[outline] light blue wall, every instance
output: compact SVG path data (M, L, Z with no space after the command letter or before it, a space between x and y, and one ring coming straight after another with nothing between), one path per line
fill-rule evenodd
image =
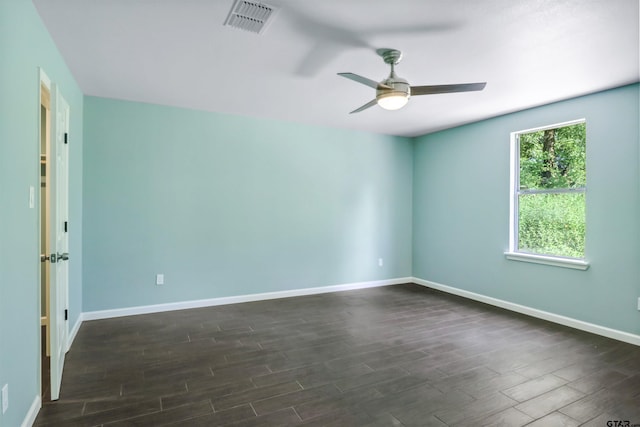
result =
M578 98L504 116L421 137L416 140L414 153L413 272L416 277L492 297L636 334L640 334L640 313L637 309L637 300L640 295L640 197L639 150L639 86L635 84L617 89ZM503 254L508 247L509 201L509 142L511 132L581 118L587 118L587 218L586 256L591 265L590 270L582 271L506 260Z
M82 179L83 96L41 21L31 1L19 0L1 0L0 5L0 274L0 386L9 383L9 410L0 417L0 425L10 427L20 425L33 401L40 391L38 382L40 321L39 300L39 266L38 224L39 204L33 210L28 207L29 186L39 189L39 149L38 126L39 96L39 66L43 68L53 83L58 84L71 109L70 184L70 251L72 258L70 265L70 323L74 323L82 309L81 304L82 285L81 281Z
M84 311L88 311L314 287L411 276L412 142L403 138L97 98L88 96L85 100L84 203ZM155 286L155 273L165 273L165 286ZM378 267L378 258L384 258L384 267Z
M38 66L43 68L71 105L70 187L70 325L86 311L403 277L410 275L632 333L640 334L640 313L635 309L640 290L640 261L639 85L635 85L513 114L411 140L401 138L95 98L84 98L29 0L1 0L0 9L0 383L10 385L10 408L0 419L0 427L19 426L39 391L38 207L28 209L28 186L38 187ZM503 253L508 247L508 214L509 132L582 117L587 118L588 136L587 256L592 268L584 272L505 260ZM166 274L165 286L154 286L155 273ZM385 260L383 268L376 265L379 257Z

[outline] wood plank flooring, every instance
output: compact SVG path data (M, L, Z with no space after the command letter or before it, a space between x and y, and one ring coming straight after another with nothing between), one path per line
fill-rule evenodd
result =
M607 420L628 420L630 425L640 424L640 347L556 325L411 284L84 322L67 357L60 401L44 403L35 425L40 426L481 426L607 426Z

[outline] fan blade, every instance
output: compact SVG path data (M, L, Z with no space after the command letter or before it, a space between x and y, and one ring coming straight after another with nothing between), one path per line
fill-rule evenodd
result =
M375 99L374 99L373 100L362 106L350 112L350 114L357 113L369 108L377 104L377 100Z
M365 77L352 73L346 72L348 73L336 73L339 75L360 83L375 89L381 88L388 89L392 88L388 86L375 81Z
M486 81L481 83L456 84L446 85L439 85L417 86L411 86L411 96L436 94L449 93L459 92L478 91L483 90L486 85Z

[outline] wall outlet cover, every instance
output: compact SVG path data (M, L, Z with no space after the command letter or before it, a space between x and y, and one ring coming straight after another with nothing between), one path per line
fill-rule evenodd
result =
M1 394L2 402L2 411L3 415L8 409L9 403L9 397L8 384L5 384L2 388Z
M164 274L157 274L156 277L156 285L163 285L164 283Z
M29 189L29 208L32 209L35 207L35 190L34 186L30 186Z

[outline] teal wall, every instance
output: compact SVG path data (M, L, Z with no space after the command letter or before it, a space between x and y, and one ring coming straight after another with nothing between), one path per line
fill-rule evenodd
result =
M0 274L0 386L9 383L9 409L0 419L0 426L11 427L20 425L33 401L40 391L38 382L40 325L39 296L39 266L38 224L39 204L33 210L28 207L29 185L39 190L39 150L38 127L39 95L39 66L43 68L53 83L58 84L71 109L70 186L70 222L72 226L70 237L70 321L72 326L82 310L81 304L82 286L81 281L82 171L83 95L42 23L31 1L19 0L1 0L0 5Z
M620 88L524 111L420 137L414 143L413 275L419 278L635 334L640 334L640 313L637 309L637 300L640 295L640 253L639 84ZM584 271L506 260L503 253L508 249L509 199L509 154L510 132L552 124L586 117L587 129L587 217L586 256L592 267Z
M89 311L315 287L411 276L412 143L410 139L114 100L85 97L84 206L84 269L83 310ZM165 285L155 286L155 273L165 273ZM378 267L378 258L384 258L384 267Z
M10 384L10 408L0 419L0 427L20 426L39 391L38 206L28 209L28 186L38 187L38 67L42 67L71 105L70 185L70 327L76 323L81 312L412 276L636 334L640 334L640 313L635 309L640 290L640 211L639 88L638 84L512 114L418 138L410 139L88 97L84 97L29 0L1 0L0 13L0 385ZM587 256L592 266L586 272L505 260L503 253L508 248L509 132L585 117L588 131ZM166 285L154 285L155 273L166 274Z

